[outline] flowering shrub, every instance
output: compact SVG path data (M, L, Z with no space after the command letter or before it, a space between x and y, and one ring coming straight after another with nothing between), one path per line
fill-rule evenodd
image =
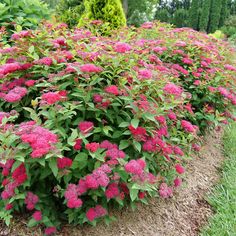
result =
M137 201L146 202L149 196L172 197L175 188L181 185L185 170L184 161L191 155L191 151L200 151L199 134L211 125L220 125L230 119L235 119L230 112L232 106L236 105L235 78L236 67L231 63L230 56L234 51L225 43L189 29L172 29L169 25L158 23L146 23L137 29L125 29L118 31L110 38L95 36L87 30L79 29L67 30L65 24L53 25L46 23L39 29L34 31L23 31L13 35L11 41L11 47L2 44L0 51L1 55L0 76L0 135L1 145L0 149L1 161L1 209L0 216L8 225L14 211L25 211L32 215L29 226L41 225L46 227L45 234L49 235L55 232L62 219L67 219L69 223L81 224L86 223L94 224L102 218L108 223L112 218L109 214L109 206L116 204L122 206L129 204L133 206Z

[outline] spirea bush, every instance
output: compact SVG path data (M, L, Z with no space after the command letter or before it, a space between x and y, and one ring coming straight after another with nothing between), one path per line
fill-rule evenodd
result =
M118 31L111 37L99 37L84 29L67 30L66 24L54 25L45 22L40 29L33 31L23 31L13 34L11 38L11 46L1 43L0 88L0 127L1 185L0 216L8 225L14 212L24 212L30 214L29 226L45 226L45 234L49 235L55 232L62 222L79 224L88 223L94 225L103 218L107 223L114 218L109 213L109 207L133 205L137 202L147 203L148 197L157 197L168 198L172 196L174 189L180 185L185 171L184 162L191 157L192 151L199 151L202 132L208 127L227 123L229 119L235 119L231 113L232 107L236 104L235 83L235 74L236 68L231 61L233 50L224 42L186 28L174 29L167 25L158 22L143 24L141 28L126 28Z

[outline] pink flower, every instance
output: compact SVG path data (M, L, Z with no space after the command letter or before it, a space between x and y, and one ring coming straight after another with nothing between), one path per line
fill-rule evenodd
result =
M81 207L83 203L81 199L79 198L70 198L67 203L68 208L74 209L75 208L80 208Z
M51 105L61 100L61 96L56 92L47 92L49 93L44 93L42 96L42 100L46 102L47 104Z
M5 210L9 210L13 208L13 205L9 203L5 206Z
M153 28L154 24L153 22L146 22L142 24L141 27L142 28L146 29L150 29Z
M172 188L171 187L167 187L169 186L165 183L163 183L160 185L159 192L160 196L163 198L168 198L172 196L173 194Z
M102 71L102 68L99 67L93 64L85 64L81 66L80 67L81 72L90 73L98 73Z
M99 187L99 183L97 182L96 178L93 177L93 175L87 175L85 179L86 186L91 189L97 189Z
M73 162L70 158L64 157L62 158L57 158L57 166L59 169L63 169L67 167L69 168L71 166Z
M26 170L23 162L22 164L15 169L12 174L12 177L18 185L20 185L26 181L27 177Z
M109 85L111 86L107 86L105 89L105 92L116 95L116 96L120 94L119 93L118 87L114 85Z
M117 148L113 148L106 151L106 157L108 157L112 159L113 160L117 159L118 158L125 158L125 154L126 155L123 151L117 149Z
M35 211L33 215L31 216L33 217L35 221L41 221L42 219L42 215L41 211Z
M97 207L91 208L89 209L86 214L87 219L91 222L92 221L97 218L107 215L107 210L100 205L95 206Z
M141 199L144 199L146 195L146 193L144 192L139 192L138 196L140 200Z
M199 86L201 83L201 81L199 80L195 80L193 84L197 86Z
M177 178L174 179L174 185L175 187L179 187L182 183L182 179L177 177Z
M139 70L138 73L139 77L142 79L151 79L152 77L152 72L150 70L144 69L143 70Z
M179 97L179 95L180 97L183 91L182 88L181 88L178 86L172 83L167 83L163 89L165 93L174 95Z
M184 167L182 165L178 164L176 164L175 167L177 173L179 174L183 174L185 171Z
M200 151L201 147L201 146L195 143L193 143L192 146L193 150L196 151Z
M97 212L96 214L95 208L91 208L87 211L86 215L87 219L91 222L97 217Z
M116 183L112 183L110 184L109 184L105 192L106 197L108 198L106 199L117 198L115 197L119 196L120 192L118 186L118 184Z
M35 84L36 81L34 80L27 80L25 83L26 86L31 87Z
M34 209L36 204L37 204L39 200L38 196L34 194L31 192L27 192L27 194L25 200L26 207L28 210L32 210Z
M103 96L99 94L94 94L93 97L93 101L96 103L101 103L103 100Z
M27 89L22 87L15 87L15 88L11 90L5 95L4 100L6 100L8 102L17 102L21 100L27 93Z
M131 125L130 124L129 129L132 134L135 140L136 139L138 141L145 141L147 140L147 136L148 136L146 132L146 129L142 127L139 127L135 128Z
M46 57L44 57L40 59L35 61L35 64L42 65L44 65L51 66L53 62L52 58Z
M94 127L94 126L93 122L85 121L81 122L80 122L78 126L79 129L82 134L86 134L92 131Z
M146 165L145 161L143 159L139 159L137 160L132 160L128 162L125 166L125 171L129 173L137 175L141 175L142 174L144 169Z
M114 48L115 52L122 53L124 53L130 51L132 48L130 45L126 43L119 42L115 44Z
M76 142L74 146L74 150L80 150L82 147L82 139L76 139L75 142Z
M85 148L90 151L92 152L96 152L99 147L99 143L93 142L91 143L89 143L85 145Z
M56 231L56 227L47 227L45 230L44 234L46 235L50 235L55 233Z
M194 125L193 125L189 122L185 120L182 120L181 123L182 128L187 132L192 133L194 133L197 129L198 128Z

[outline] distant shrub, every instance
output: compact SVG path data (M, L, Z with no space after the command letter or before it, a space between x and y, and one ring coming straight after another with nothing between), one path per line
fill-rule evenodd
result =
M40 0L1 0L0 5L0 26L4 26L7 30L8 34L11 34L15 29L17 25L19 29L35 29L39 23L42 19L48 19L50 15L50 12L48 8L48 5Z
M80 20L79 26L83 26L87 24L88 22L93 21L101 21L106 24L101 26L103 26L101 30L103 34L109 34L109 31L112 30L122 27L126 26L126 19L124 11L120 0L86 0L84 1L85 11Z
M82 14L83 13L85 8L84 7L83 0L60 0L57 5L56 10L56 14L59 19L63 22L67 24L68 24L69 27L72 27L78 24Z
M234 35L235 33L236 35L236 15L234 15L230 16L225 22L224 25L221 29L224 34L228 37L230 37Z

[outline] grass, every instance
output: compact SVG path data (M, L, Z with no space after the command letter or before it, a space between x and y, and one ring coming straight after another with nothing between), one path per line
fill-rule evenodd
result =
M223 139L224 148L224 152L226 159L223 165L222 170L222 177L220 182L214 189L211 194L207 199L209 203L215 211L215 213L209 221L209 225L202 230L201 236L236 236L236 124L234 123L229 126L226 130Z

